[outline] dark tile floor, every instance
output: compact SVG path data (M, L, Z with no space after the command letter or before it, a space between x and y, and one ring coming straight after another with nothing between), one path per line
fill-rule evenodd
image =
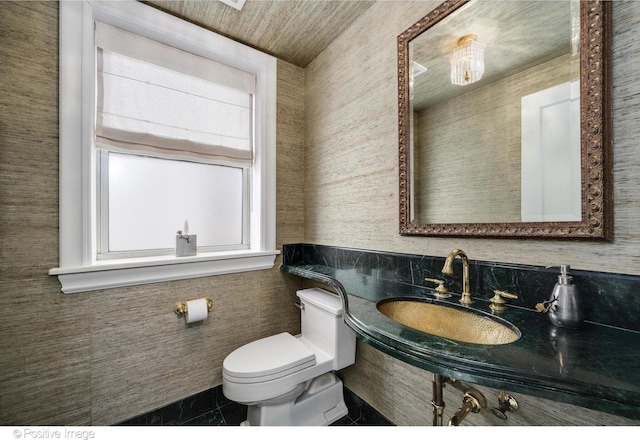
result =
M189 426L237 426L246 419L247 407L229 400L223 395L221 386L219 386L150 412L133 418L119 424L127 426L176 426L180 425ZM345 403L348 409L348 415L333 423L332 426L392 426L391 422L351 391L346 388L344 390Z

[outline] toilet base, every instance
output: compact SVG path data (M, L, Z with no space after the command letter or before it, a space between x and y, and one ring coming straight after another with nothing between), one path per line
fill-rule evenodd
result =
M324 426L329 425L347 414L348 410L344 401L343 386L342 381L332 372L328 372L312 380L303 392L296 398L286 402L276 404L262 403L248 406L247 420L240 425L244 426Z

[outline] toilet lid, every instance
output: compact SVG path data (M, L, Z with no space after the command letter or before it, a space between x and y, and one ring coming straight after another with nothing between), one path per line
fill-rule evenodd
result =
M237 349L227 356L223 363L223 370L227 376L246 379L255 378L274 379L303 369L315 365L315 354L303 343L297 338L288 333L282 333L252 342Z

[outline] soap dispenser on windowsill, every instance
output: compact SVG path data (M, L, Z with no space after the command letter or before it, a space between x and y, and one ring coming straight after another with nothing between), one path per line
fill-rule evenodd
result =
M569 265L561 265L557 283L555 285L549 300L536 305L537 310L543 312L547 312L551 323L559 327L574 329L580 327L584 320L581 299L577 287L572 282L572 276L568 275Z

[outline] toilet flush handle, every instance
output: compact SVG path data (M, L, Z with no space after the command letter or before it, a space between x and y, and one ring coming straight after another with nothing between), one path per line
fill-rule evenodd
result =
M305 308L305 307L304 303L300 302L297 302L293 304L301 310L304 310Z

